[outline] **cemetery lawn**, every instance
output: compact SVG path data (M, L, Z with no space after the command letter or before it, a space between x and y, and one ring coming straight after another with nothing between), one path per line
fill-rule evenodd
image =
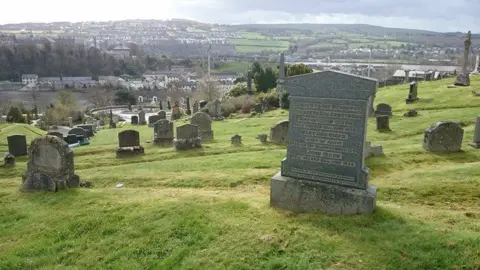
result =
M63 269L345 269L480 269L480 151L467 146L472 141L475 117L480 113L480 97L472 97L471 90L480 90L480 76L472 79L472 87L447 89L454 79L419 84L419 103L404 105L409 85L379 89L375 103L390 103L395 111L390 123L393 132L377 133L374 118L369 120L368 140L383 145L386 156L367 159L367 166L371 169L370 183L378 186L377 210L370 216L329 216L321 214L297 214L269 207L269 180L279 169L286 152L285 146L263 145L254 137L260 133L266 133L277 122L288 118L288 111L275 110L258 117L233 118L213 124L215 141L204 145L203 149L175 153L172 148L160 148L145 142L152 139L153 129L144 126L133 128L140 131L146 155L127 159L116 159L117 133L123 129L100 131L91 141L91 145L74 149L76 172L82 180L94 182L95 188L62 191L57 193L22 193L18 191L27 158L18 158L16 168L9 169L0 168L0 269L58 268ZM461 154L432 154L422 149L423 131L430 124L442 120L461 121L465 131ZM237 133L243 137L243 147L230 146L230 137ZM0 146L3 150L5 129L23 127L16 125L1 125ZM403 113L411 107L419 111L418 118L403 118ZM123 188L114 188L117 183L125 184ZM182 125L186 120L179 120L174 125Z

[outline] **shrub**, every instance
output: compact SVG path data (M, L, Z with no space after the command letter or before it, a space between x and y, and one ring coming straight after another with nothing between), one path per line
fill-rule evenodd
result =
M253 105L253 104L246 103L242 105L241 112L245 114L249 114L251 112Z
M233 98L231 98L227 100L222 103L222 113L224 117L227 117L231 114L240 111L244 111L251 110L251 109L255 103L255 102L252 96L244 95L241 96ZM246 112L249 113L250 111Z
M279 93L280 97L280 107L283 109L289 109L289 93L287 91L283 91Z
M21 123L25 123L25 119L21 111L18 107L11 107L7 115L7 120L11 121L9 122Z
M231 97L237 97L248 94L247 91L247 84L246 82L242 82L234 85L233 86L229 92L228 95Z

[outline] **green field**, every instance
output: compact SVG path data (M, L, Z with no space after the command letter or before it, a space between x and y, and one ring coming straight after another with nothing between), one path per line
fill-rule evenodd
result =
M285 146L263 145L254 137L260 133L268 133L270 127L277 122L288 118L288 112L277 109L261 116L233 118L213 123L215 141L204 144L203 149L177 152L170 148L160 148L146 142L152 139L153 129L145 126L132 128L140 131L146 155L127 159L116 159L117 133L123 129L99 131L91 140L91 145L74 149L76 172L82 180L94 182L95 188L69 190L56 193L23 193L18 191L26 162L26 157L18 158L16 167L10 169L0 168L0 269L302 269L480 269L480 151L467 146L472 141L475 117L480 113L480 97L473 97L471 91L480 89L480 76L472 77L472 86L452 89L446 87L453 79L419 83L420 102L406 105L404 101L408 93L408 85L383 88L377 93L375 103L387 103L393 106L393 116L390 122L391 132L376 132L374 118L369 119L367 140L383 145L386 156L367 159L367 165L371 172L369 181L378 187L377 209L371 216L330 216L316 213L298 214L269 207L269 180L280 168L280 163L286 153ZM422 148L423 132L430 124L443 120L460 121L465 129L462 152L451 154L436 154L427 152ZM26 132L31 140L40 131L20 125L1 124L0 129L0 150L5 150L5 137L11 133ZM242 135L243 147L230 146L230 137L236 134ZM411 108L418 109L419 117L404 118L402 113ZM116 183L124 183L123 189L115 188ZM174 125L182 125L187 120L179 120Z
M228 41L230 44L235 45L236 50L241 53L259 53L266 50L271 50L276 52L283 51L288 49L290 43L287 41L278 40L264 39L232 39Z

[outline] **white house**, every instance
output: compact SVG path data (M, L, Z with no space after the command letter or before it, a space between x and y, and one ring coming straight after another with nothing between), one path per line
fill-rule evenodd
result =
M25 84L33 84L31 83L36 84L38 81L38 75L34 74L23 74L22 77L22 83Z

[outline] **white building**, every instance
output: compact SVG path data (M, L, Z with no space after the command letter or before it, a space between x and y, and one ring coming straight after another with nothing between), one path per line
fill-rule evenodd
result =
M22 83L25 84L36 84L38 81L38 75L34 74L23 74L22 77Z

